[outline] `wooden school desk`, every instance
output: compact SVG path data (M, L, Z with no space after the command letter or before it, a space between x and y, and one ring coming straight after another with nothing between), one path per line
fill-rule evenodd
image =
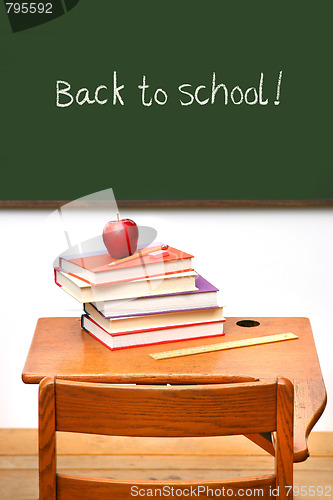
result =
M252 377L263 379L269 379L281 376L288 378L294 383L295 394L294 447L294 462L304 461L308 457L307 438L313 426L318 420L326 405L326 393L309 320L305 318L246 318L260 323L254 327L237 326L237 322L245 318L228 317L224 325L225 336L185 341L111 351L94 339L80 327L80 318L53 318L39 318L22 376L24 382L30 384L38 384L44 376L54 376L65 379L113 383L217 383L224 380L237 381L241 378ZM155 360L148 354L162 351L242 339L272 335L288 332L298 335L298 339L188 356L161 360ZM273 453L273 447L266 435L249 435L248 437L268 451Z

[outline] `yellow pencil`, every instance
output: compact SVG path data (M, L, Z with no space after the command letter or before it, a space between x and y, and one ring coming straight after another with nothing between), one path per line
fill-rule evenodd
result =
M150 253L155 252L159 250L164 250L168 248L168 245L162 245L154 247L149 247L143 251L139 251L130 256L120 259L119 259L108 264L110 266L112 266L135 259Z

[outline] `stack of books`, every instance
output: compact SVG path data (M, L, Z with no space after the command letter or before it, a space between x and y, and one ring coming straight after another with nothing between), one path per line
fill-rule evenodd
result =
M168 246L167 249L148 253L138 250L131 258L115 260L106 251L85 255L60 257L59 267L55 269L55 282L63 290L84 305L81 323L83 329L110 349L117 349L212 336L223 335L223 308L217 305L217 288L195 272L192 266L193 255Z

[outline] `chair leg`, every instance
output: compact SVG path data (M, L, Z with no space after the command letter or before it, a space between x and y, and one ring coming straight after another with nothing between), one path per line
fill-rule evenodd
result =
M46 378L41 381L39 391L39 428L38 432L39 442L39 496L40 500L56 500L56 444L55 421L55 388L54 379L50 378Z

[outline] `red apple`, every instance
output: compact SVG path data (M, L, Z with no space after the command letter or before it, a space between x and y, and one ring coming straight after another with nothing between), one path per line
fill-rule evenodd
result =
M109 221L104 228L103 233L103 241L110 255L117 260L131 255L137 250L138 232L138 228L135 222L129 219L123 219L119 220L119 214L118 216L118 220Z

